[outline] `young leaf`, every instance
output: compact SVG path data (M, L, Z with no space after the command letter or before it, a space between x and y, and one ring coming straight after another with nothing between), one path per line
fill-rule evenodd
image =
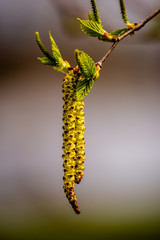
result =
M90 91L93 86L94 82L94 80L92 79L86 80L88 79L85 79L81 80L77 86L76 90L76 94L77 100L83 99Z
M56 44L49 30L49 33L51 44L53 55L54 56L56 57L54 58L61 59L62 59L62 57L57 45Z
M41 40L38 32L36 32L35 35L37 44L42 52L45 56L44 58L38 58L44 65L48 65L53 67L56 70L60 72L67 73L68 71L68 67L70 67L70 64L66 61L64 61L61 55L57 45L56 44L50 32L49 33L51 44L53 55L50 54L46 49L43 44Z
M81 73L83 78L81 79L76 88L76 92L77 100L83 99L90 91L93 86L95 80L99 77L99 73L100 69L98 65L98 67L96 67L92 58L82 51L80 51L76 49L75 52L75 58Z
M75 51L75 58L81 72L82 76L86 79L93 79L96 72L96 68L94 62L90 56L82 51L79 51L77 48Z
M80 22L80 24L82 31L88 35L93 37L97 37L100 41L108 42L112 42L116 40L108 33L108 32L104 30L102 25L101 22L99 15L98 9L95 0L90 0L92 7L92 12L89 11L89 16L88 14L89 20L82 20L78 18L77 18Z
M129 31L129 28L121 28L123 29L118 29L114 31L113 31L109 34L114 37L119 37L125 33L125 32Z
M90 20L82 20L78 18L79 22L80 20L80 24L82 31L83 31L88 35L94 37L98 37L102 35L106 32L102 27L100 23L99 25L96 21ZM93 15L90 14L90 18L93 18Z
M94 0L89 1L91 2L92 10L94 18L93 20L97 22L99 24L101 24L101 21L99 15L98 9L96 3L96 1Z
M44 58L38 58L41 62L41 63L45 65L54 66L54 65L53 61L50 60L46 57L42 57Z
M42 52L50 61L50 63L51 61L53 65L57 65L57 61L56 60L46 49L43 44L41 40L38 32L36 32L35 35L37 44Z

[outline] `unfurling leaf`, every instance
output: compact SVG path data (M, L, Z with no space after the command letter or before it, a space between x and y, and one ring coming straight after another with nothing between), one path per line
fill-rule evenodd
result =
M44 65L48 65L53 67L56 70L65 73L69 72L68 71L68 67L70 67L70 64L66 61L64 61L61 55L57 45L56 44L50 32L49 33L53 55L50 54L46 49L43 44L41 40L38 32L36 32L35 35L37 44L44 55L46 57L42 58L38 58Z
M96 72L96 68L94 62L90 56L82 51L79 51L77 48L75 51L75 58L82 75L85 79L90 79L94 78L94 76Z
M96 67L94 62L90 56L82 51L76 50L75 51L75 58L81 73L82 74L82 78L78 84L76 88L76 96L78 100L84 98L90 91L93 86L94 82L98 77L99 76L99 72L100 68Z
M41 40L38 32L36 32L35 35L37 44L42 52L46 57L46 59L47 57L49 61L52 62L52 65L56 66L58 62L58 59L53 57L47 50L44 46ZM46 65L46 60L45 63Z
M58 59L62 59L62 57L57 45L54 40L52 36L50 30L49 33L51 44L53 56L54 56Z
M101 22L98 11L97 5L95 0L91 0L92 10L92 12L89 11L89 16L88 14L89 20L82 20L78 18L76 18L80 21L80 25L83 32L88 35L93 37L97 37L100 41L109 42L114 42L115 40L108 32L104 30L102 25Z
M96 21L90 20L82 20L78 18L78 19L80 22L80 24L82 31L88 35L94 37L98 37L102 35L106 32L102 27L101 24L97 23ZM91 12L90 17L91 19L93 16Z
M78 100L82 99L89 93L93 86L94 82L94 80L92 79L82 79L77 86L76 91L76 96Z
M42 64L50 66L54 66L53 63L54 62L50 60L46 57L42 57L44 58L38 58L38 60L40 60Z
M125 32L129 31L129 28L121 28L123 29L118 29L114 31L113 31L109 34L112 35L114 37L119 37L125 33Z

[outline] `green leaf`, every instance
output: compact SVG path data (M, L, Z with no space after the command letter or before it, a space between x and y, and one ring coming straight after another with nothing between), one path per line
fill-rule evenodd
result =
M75 51L75 58L81 72L82 76L86 79L90 79L94 78L94 76L96 72L96 68L94 62L90 56L82 51L79 51L77 48Z
M80 51L76 49L75 52L75 58L81 73L83 78L81 79L76 88L76 95L78 100L79 100L85 97L90 91L93 86L94 82L98 77L99 76L100 66L96 67L94 62L90 56L82 51Z
M89 16L88 14L89 20L82 20L78 18L77 18L80 22L80 24L82 31L88 35L93 37L97 37L100 41L107 42L111 42L115 41L115 40L112 35L108 33L108 32L104 30L102 24L101 26L101 21L99 15L98 9L95 0L90 0L92 7L92 12L89 11Z
M94 80L92 79L86 80L88 79L84 79L82 80L81 80L77 86L76 90L76 94L77 100L80 100L84 98L90 91L93 86L94 82Z
M121 11L122 18L125 24L126 23L127 25L128 19L125 5L124 0L119 0L120 7Z
M49 33L51 44L53 55L56 59L62 59L62 57L57 45L54 40L49 30Z
M99 24L95 21L91 20L82 20L78 18L79 22L80 20L80 24L82 31L83 31L88 35L93 37L97 37L100 41L109 42L113 42L114 40L112 36L102 28L101 24ZM89 16L90 19L93 18L93 14L91 12Z
M94 0L89 1L91 2L92 10L94 18L94 20L92 16L92 20L96 21L98 24L101 24L101 21L99 15L98 9L96 3L96 1Z
M82 31L83 31L88 35L94 37L99 37L99 36L104 34L106 31L102 28L101 24L97 23L96 21L90 20L82 20L78 18L79 22L80 20L80 24ZM94 15L90 15L91 19L93 16Z
M67 69L71 66L70 65L67 61L64 61L58 48L58 47L55 42L50 32L49 33L53 55L50 54L46 49L43 44L41 40L38 32L36 32L35 35L37 44L44 55L46 57L42 58L38 58L44 65L48 65L53 67L56 70L60 72L66 73L70 70Z
M129 28L121 28L123 29L118 29L114 31L113 31L109 34L114 37L119 37L128 31L129 31Z
M56 62L54 58L47 50L44 46L41 40L38 32L36 32L35 35L36 40L37 44L44 55L54 64L56 64Z
M55 70L60 72L67 73L68 71L68 67L70 67L70 65L67 61L63 60L63 59L60 52L58 47L53 38L50 31L49 30L49 34L51 43L51 47L52 49L53 55L58 62L57 66L54 66L54 68Z
M47 57L42 57L44 58L38 58L41 62L41 63L45 65L54 66L53 62L48 59Z

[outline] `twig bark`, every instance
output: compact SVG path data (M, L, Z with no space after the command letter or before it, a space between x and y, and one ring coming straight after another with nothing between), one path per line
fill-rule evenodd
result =
M154 12L144 20L142 22L138 23L137 24L133 29L130 29L125 33L119 37L117 37L115 41L109 50L105 55L100 61L96 63L97 66L98 64L101 68L104 62L115 48L122 39L123 39L129 35L134 33L135 31L139 31L142 27L157 15L160 13L160 9L158 9Z

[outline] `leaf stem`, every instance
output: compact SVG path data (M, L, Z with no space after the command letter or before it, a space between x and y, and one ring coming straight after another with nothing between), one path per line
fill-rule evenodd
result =
M160 13L160 9L158 9L150 15L144 20L142 22L138 23L137 24L133 29L130 29L125 33L119 37L117 37L115 41L111 47L100 61L95 64L95 65L99 65L101 68L104 62L115 48L121 40L128 36L128 35L132 34L136 31L138 31L147 23L157 15Z

